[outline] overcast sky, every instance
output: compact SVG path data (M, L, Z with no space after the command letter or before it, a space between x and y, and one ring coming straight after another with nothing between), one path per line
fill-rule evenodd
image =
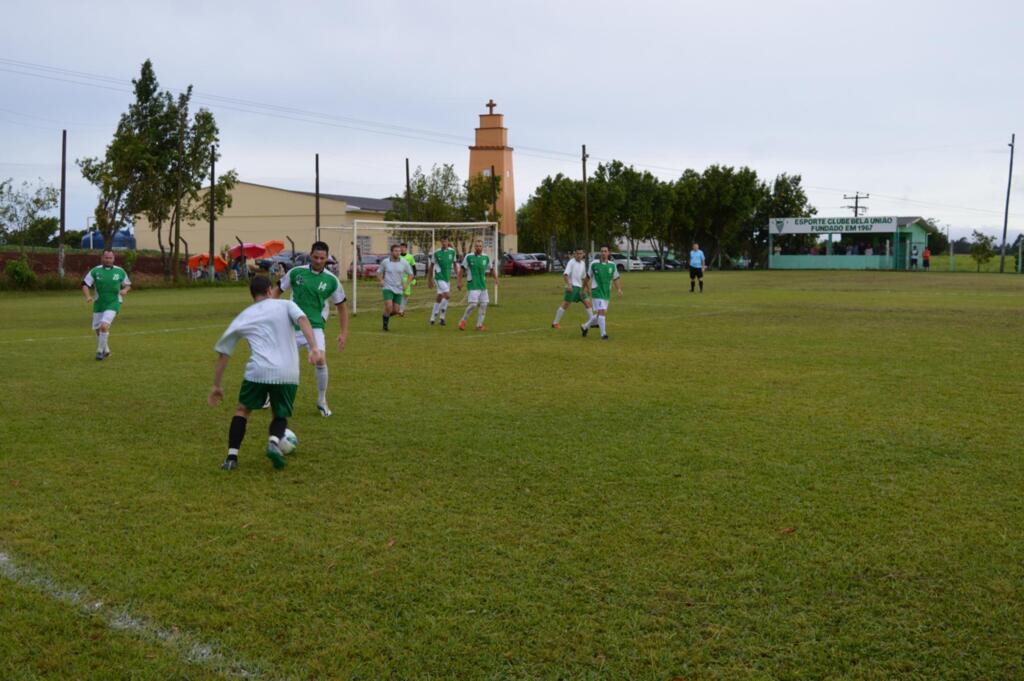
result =
M60 128L68 128L70 159L100 154L130 99L129 84L144 59L151 58L164 88L196 87L198 102L213 110L221 127L223 168L235 168L243 180L312 191L313 154L321 153L322 192L382 197L403 190L405 157L417 166L452 162L465 178L473 130L488 98L494 98L509 128L520 205L544 176L558 172L579 175L579 145L585 142L594 162L617 158L671 180L687 167L702 169L709 164L749 165L765 178L784 172L800 174L821 215L849 215L843 193L869 192L872 215L923 215L951 225L955 237L974 228L1001 233L1011 132L1024 133L1024 1L889 0L852 2L729 0L715 2L589 1L424 2L376 0L372 2L58 2L38 0L5 5L0 61L0 176L59 182ZM80 228L92 211L95 195L76 172L69 173L68 227ZM1024 158L1011 198L1010 239L1024 228Z

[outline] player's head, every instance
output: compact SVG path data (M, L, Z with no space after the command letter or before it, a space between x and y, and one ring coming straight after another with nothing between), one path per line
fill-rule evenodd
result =
M396 260L400 257L401 248L400 244L393 244L390 249L390 253L391 259Z
M575 251L574 256L576 260L581 261L583 260L585 254L583 249L578 247Z
M311 269L317 272L321 271L325 268L329 254L329 247L325 242L317 241L311 246L310 255L310 261Z
M610 255L610 249L607 245L603 245L600 250L600 258L602 262L608 262Z
M699 250L699 244L696 242L695 241L692 245L692 250L697 251L695 250Z
M402 242L400 245L401 254L404 255L408 252L408 245L406 242Z
M249 286L251 295L255 301L268 296L271 288L271 284L270 279L261 275L259 275L252 278Z
M474 242L474 252L478 255L482 253L483 249L483 239L476 239Z
M104 267L112 267L115 261L115 256L113 250L109 249L102 250L101 258L101 262Z
M450 241L448 237L446 236L442 236L441 239L441 244L442 248L447 249L450 245Z

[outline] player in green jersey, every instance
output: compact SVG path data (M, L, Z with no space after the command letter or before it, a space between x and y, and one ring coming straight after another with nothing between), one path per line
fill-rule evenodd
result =
M432 326L440 312L440 326L446 325L445 316L450 298L450 282L453 271L458 269L456 250L450 246L450 240L446 237L441 238L441 248L433 253L427 272L429 288L436 288L437 294L429 322Z
M486 331L483 324L489 300L486 279L488 274L493 277L496 288L498 284L497 272L489 255L483 253L483 239L476 239L473 252L465 256L458 272L457 287L461 291L463 272L467 273L468 305L459 324L459 330L465 330L466 322L474 308L479 308L476 326L477 331Z
M408 262L400 257L400 244L393 244L388 258L380 262L378 272L378 279L380 283L384 302L383 321L383 331L388 332L390 316L398 314L403 300L404 284L405 278L414 276L414 271Z
M408 245L405 241L400 244L401 259L408 263L413 273L412 276L405 276L403 280L404 287L402 300L399 305L398 315L404 317L407 304L411 297L412 293L412 289L417 283L415 278L416 266L416 262L414 256L408 252Z
M97 336L97 349L95 359L99 361L111 355L108 342L110 328L123 300L123 296L131 290L131 283L125 270L115 265L115 258L113 250L103 250L101 257L101 265L92 268L83 279L82 290L88 303L93 305L92 328Z
M318 394L317 407L323 417L332 414L327 402L328 371L324 330L331 304L336 307L339 319L339 334L336 341L338 351L343 352L347 341L348 327L348 313L345 292L338 278L326 268L329 252L328 245L320 240L311 245L309 265L292 267L279 281L273 292L273 298L279 298L284 291L292 291L292 299L306 315L313 330L315 339L321 352L315 366L316 379ZM295 340L299 347L306 346L306 338L295 325Z
M586 337L589 329L594 321L596 320L600 329L602 340L608 340L606 325L606 316L611 295L611 289L613 284L621 297L622 291L619 274L616 264L610 261L610 250L608 246L602 246L599 259L590 263L588 277L591 282L592 294L592 307L590 311L590 318L581 327L581 335Z

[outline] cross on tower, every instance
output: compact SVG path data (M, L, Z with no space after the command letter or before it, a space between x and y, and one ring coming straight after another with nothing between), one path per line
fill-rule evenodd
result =
M489 99L489 100L485 106L489 109L489 114L493 115L496 104L493 100L494 99Z

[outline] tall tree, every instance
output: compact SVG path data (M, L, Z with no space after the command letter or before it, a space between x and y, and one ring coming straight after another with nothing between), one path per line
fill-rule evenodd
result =
M36 232L42 233L51 224L44 214L58 206L59 194L57 189L41 180L34 186L25 181L16 189L11 179L2 179L0 183L0 243L18 242L23 248L27 245L37 245ZM52 228L45 236L52 234Z
M972 234L974 241L970 249L971 258L975 260L977 267L977 272L980 272L981 267L989 261L995 255L995 245L996 241L995 237L987 235L977 230L973 230Z
M747 250L752 261L766 265L768 252L768 226L770 219L782 217L810 217L817 213L816 208L811 205L801 183L803 178L799 175L789 175L784 173L777 176L770 185L766 183L761 184L759 203L748 229L749 241ZM776 238L780 247L789 250L795 250L802 246L810 247L815 239L815 235L789 235Z

